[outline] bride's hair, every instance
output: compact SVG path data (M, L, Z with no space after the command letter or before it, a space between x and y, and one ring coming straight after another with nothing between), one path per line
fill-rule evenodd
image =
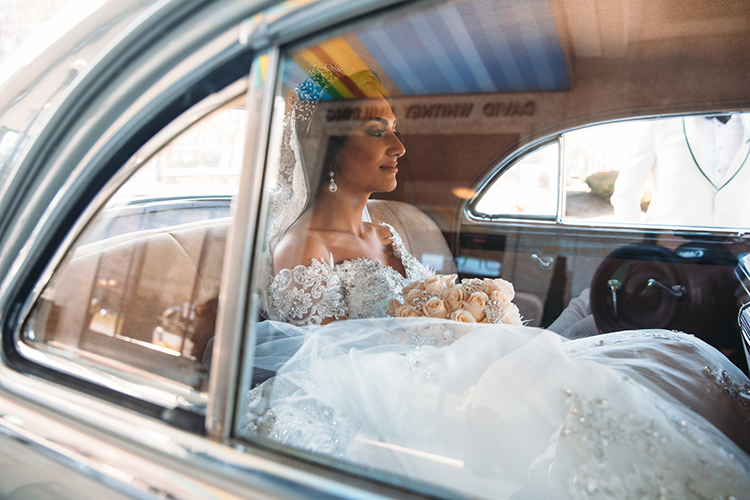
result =
M382 97L391 105L388 93L376 73L370 70L362 70L351 75L337 74L326 84L329 88L344 88L354 96L350 99L337 101L324 101L329 109L327 113L319 110L306 119L299 118L297 128L300 138L301 152L305 163L311 190L311 194L308 206L313 203L321 186L329 182L329 171L336 169L335 160L357 121L363 117L360 108L341 106L346 102L354 103ZM325 143L325 149L320 147ZM331 107L333 104L339 108Z

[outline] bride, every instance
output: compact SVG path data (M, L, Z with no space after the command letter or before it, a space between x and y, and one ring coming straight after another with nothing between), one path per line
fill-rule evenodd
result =
M375 75L367 71L349 76L328 69L316 70L314 83L300 90L284 123L278 185L272 196L267 234L265 308L269 321L258 323L254 366L276 374L250 391L242 432L249 439L269 440L378 471L382 471L467 494L498 498L749 498L750 483L750 381L718 351L690 335L659 330L616 333L569 341L547 330L500 324L467 324L432 318L389 318L385 308L406 286L433 273L410 255L393 227L369 222L365 205L371 193L394 190L399 159L405 152L386 93ZM360 108L378 112L354 113L343 135L332 138L322 157L315 160L316 129L320 121L312 103L332 81L357 89Z

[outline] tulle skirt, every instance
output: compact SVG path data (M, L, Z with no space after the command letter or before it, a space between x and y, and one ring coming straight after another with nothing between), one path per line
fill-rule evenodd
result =
M270 321L259 324L255 367L276 374L250 392L242 434L251 439L266 439L425 484L489 498L749 498L750 492L750 380L716 350L692 336L663 330L622 332L569 341L547 330L505 325L472 325L426 318L406 319L387 318L336 322L323 327L298 327Z

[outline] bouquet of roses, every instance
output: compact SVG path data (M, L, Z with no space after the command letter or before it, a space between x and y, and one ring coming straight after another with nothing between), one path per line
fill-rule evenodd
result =
M522 320L518 308L512 301L515 295L513 285L504 279L463 279L460 283L456 283L457 274L451 275L434 275L413 283L403 289L401 299L392 299L388 306L387 315L397 317L425 317L442 318L467 323L501 323L515 325L522 325Z

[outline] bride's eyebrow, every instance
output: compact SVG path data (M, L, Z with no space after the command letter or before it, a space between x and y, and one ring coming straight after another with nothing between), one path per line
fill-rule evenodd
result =
M371 121L375 121L380 123L385 126L390 126L390 121L384 118L378 117L370 117L365 120L365 124L366 124ZM395 127L396 124L394 119L393 126Z

